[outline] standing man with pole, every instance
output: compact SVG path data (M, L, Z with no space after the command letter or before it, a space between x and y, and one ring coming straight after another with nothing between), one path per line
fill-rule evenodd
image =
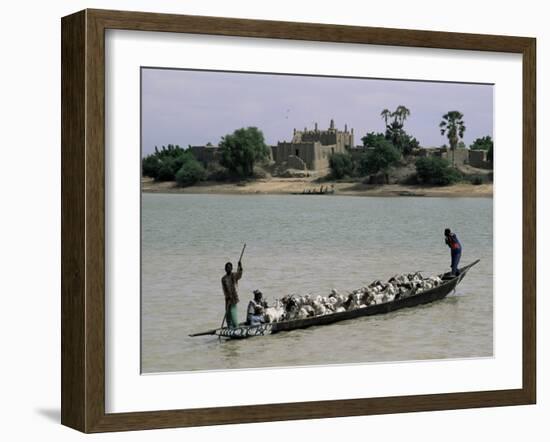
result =
M228 327L233 328L238 327L237 306L239 300L237 288L238 288L238 281L242 278L243 269L241 260L247 244L244 244L238 263L238 267L237 272L233 272L233 266L231 262L227 262L225 265L225 270L226 274L222 277L221 282L225 300L225 317Z
M462 249L462 246L455 233L452 233L450 229L446 228L444 232L446 244L449 246L451 253L451 267L453 276L458 276L459 272L458 267L460 261Z

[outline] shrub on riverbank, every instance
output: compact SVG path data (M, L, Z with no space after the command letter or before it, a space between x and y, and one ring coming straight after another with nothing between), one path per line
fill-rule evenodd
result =
M163 146L159 149L155 146L155 152L142 159L142 174L152 178L156 181L175 181L181 186L193 185L198 182L206 179L206 172L204 168L189 150L184 149L177 145Z
M341 179L347 177L352 177L355 171L355 167L354 162L351 156L347 153L336 153L331 155L329 159L329 166L331 170L331 176L335 179Z
M155 152L142 159L142 174L158 181L173 181L177 172L187 160L191 159L195 159L191 152L182 148L178 145L173 145L169 145L160 147L162 148L155 147Z
M470 182L474 185L479 185L483 184L484 181L483 177L478 175L470 178Z
M461 180L462 176L456 168L451 167L449 162L445 159L437 157L424 157L417 160L415 164L419 181L425 184L444 186L456 183Z
M156 176L154 178L158 181L173 181L175 177L175 173L177 172L177 165L174 159L168 158L160 163Z
M195 184L206 179L206 172L204 168L194 157L190 156L186 160L182 165L175 175L175 179L177 183L180 187L189 186Z
M398 165L401 158L400 152L394 147L392 143L386 140L380 139L375 147L370 151L362 156L359 163L359 171L360 175L365 176L381 174L385 183L389 183L389 173L392 168Z
M329 166L331 170L331 177L335 179L381 175L385 183L389 183L389 171L398 166L401 159L401 155L399 151L390 141L386 139L380 134L368 134L369 144L370 150L357 156L353 156L348 153L336 153L330 156L329 161Z

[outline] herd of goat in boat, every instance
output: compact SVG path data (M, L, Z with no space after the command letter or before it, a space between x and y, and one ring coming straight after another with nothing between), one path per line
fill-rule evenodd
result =
M289 294L280 299L275 301L275 305L264 309L264 322L268 323L302 319L353 310L384 303L416 294L429 290L442 284L442 280L439 276L424 278L420 272L396 275L385 282L377 280L366 286L344 295L333 289L328 296L322 296Z

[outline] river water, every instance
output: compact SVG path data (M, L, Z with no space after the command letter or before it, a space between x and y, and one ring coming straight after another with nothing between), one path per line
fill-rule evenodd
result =
M493 356L493 199L487 198L363 197L343 196L142 194L142 373L154 372L318 365ZM239 286L239 319L244 320L246 307L254 289L260 288L269 302L291 292L327 295L333 287L342 292L363 286L376 279L388 280L393 274L419 270L428 276L449 270L450 254L443 238L443 229L448 226L456 232L463 245L462 265L481 258L480 263L472 269L453 295L435 303L385 314L259 338L227 341L211 336L189 338L188 334L218 327L222 321L224 304L220 281L226 261L237 261L243 242L248 244L243 261L244 273Z

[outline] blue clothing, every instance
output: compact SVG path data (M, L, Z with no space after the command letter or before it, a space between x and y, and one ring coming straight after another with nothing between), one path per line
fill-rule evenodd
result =
M447 245L452 249L450 250L461 250L462 248L461 244L456 235L457 234L452 233L446 237L446 241Z
M248 321L249 325L253 326L262 324L264 322L263 317L263 315L249 315L248 317Z
M266 303L261 301L251 300L249 303L247 310L247 323L250 325L257 325L264 322L264 318L262 313L263 309L267 307Z
M459 274L458 266L460 261L461 256L462 248L461 244L457 237L455 233L450 233L452 234L447 235L446 240L445 240L451 251L451 262L452 274L455 276Z
M451 250L451 263L452 273L453 275L457 275L459 274L458 267L460 261L461 255L461 249L454 249L456 250Z

